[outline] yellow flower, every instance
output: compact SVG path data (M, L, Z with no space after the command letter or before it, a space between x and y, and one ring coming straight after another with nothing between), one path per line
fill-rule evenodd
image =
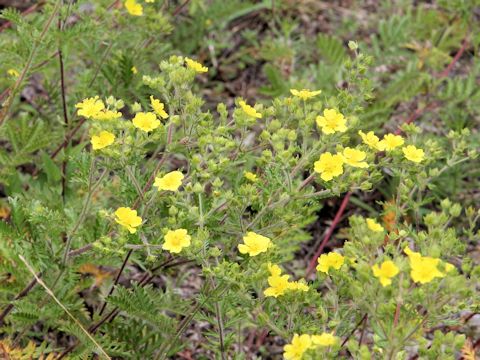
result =
M166 250L172 253L180 253L183 248L190 246L191 242L191 236L189 236L186 229L178 229L176 230L169 230L165 236L165 241L162 247L162 249Z
M313 345L320 346L331 346L335 344L338 340L338 338L331 333L325 333L325 332L320 335L312 335L311 338Z
M291 88L290 93L293 95L302 99L302 100L306 100L315 96L319 95L322 91L320 90L316 91L312 91L305 89L300 90L292 89Z
M137 216L137 211L132 209L128 207L119 207L115 212L115 221L119 224L127 228L128 231L132 234L136 232L136 228L141 225L142 221L141 217Z
M383 262L380 266L380 267L376 264L372 266L372 270L375 277L379 278L380 282L381 283L383 287L390 285L392 282L391 278L395 276L399 273L399 269L398 268L392 261L388 260Z
M328 274L330 268L334 268L335 270L339 270L344 263L344 258L342 255L335 252L331 252L327 254L323 254L317 259L318 263L317 268L316 266L317 271L323 272Z
M240 102L239 100L239 105L240 105L242 109L248 116L256 118L262 118L262 114L261 114L255 110L252 106L248 105L245 101L241 100Z
M92 149L94 150L98 150L106 147L110 145L114 142L115 138L115 135L107 131L101 131L99 135L93 135L91 138Z
M7 72L8 75L15 78L19 77L20 74L19 73L17 70L12 68L13 69L8 69Z
M453 264L446 262L444 265L445 272L449 273L450 272L454 270L455 268L455 266Z
M208 72L208 67L203 66L202 64L189 58L185 58L185 62L186 62L188 68L193 69L195 72L199 73L203 73Z
M111 120L116 119L121 117L122 115L121 113L116 111L106 109L102 109L104 110L98 112L97 114L93 115L93 118L96 120Z
M330 181L335 177L340 176L343 172L343 165L344 161L342 156L337 154L333 156L330 152L326 152L320 156L319 160L314 163L314 171L320 174L320 177L325 181Z
M264 290L264 295L267 297L277 297L283 295L288 291L309 291L308 285L307 285L304 280L298 281L289 282L289 275L281 275L282 271L280 267L277 265L269 263L268 268L271 275L268 280L270 287Z
M290 284L288 280L289 279L289 275L284 275L280 276L272 276L268 277L268 284L271 286L264 290L264 295L267 297L273 297L277 298L279 296L284 295L285 292L290 289Z
M306 351L311 347L312 341L310 335L304 334L300 336L295 333L291 343L284 346L284 358L287 360L301 360L304 353Z
M409 145L404 147L403 146L402 150L406 159L416 163L419 163L424 160L424 151L412 145Z
M154 3L155 0L145 0L146 3Z
M441 278L445 276L437 267L440 263L440 259L429 257L423 257L420 253L411 251L407 246L403 251L408 255L411 269L411 277L414 282L424 284L430 282L437 277Z
M125 8L127 9L128 13L134 16L142 16L143 14L143 8L141 4L138 4L136 0L126 0L124 4Z
M276 264L268 263L267 266L269 271L272 277L273 276L280 276L282 272L281 268L277 265Z
M144 113L146 112L140 112L135 115L135 116L132 121L134 126L138 128L147 133L154 130L155 129L160 126L160 121L159 121L154 113L150 112Z
M293 281L289 283L289 290L296 291L303 291L305 292L309 290L309 288L307 284L306 285L305 280L301 279L303 280L297 281Z
M336 132L345 132L347 129L346 124L346 120L344 117L344 115L334 109L325 109L322 116L317 116L316 121L317 125L321 128L324 134L332 134Z
M163 119L167 119L169 115L168 114L164 109L164 105L160 100L156 99L152 96L150 96L151 106L155 113Z
M366 220L367 226L371 231L378 232L383 232L384 230L383 226L376 222L376 220L371 218L367 218Z
M134 66L131 67L131 71L133 74L137 74L138 73L138 69Z
M84 117L88 119L90 118L94 118L98 113L104 110L105 106L102 100L100 100L98 96L94 96L96 97L88 98L85 99L81 102L76 104L75 107L78 109L77 114Z
M391 151L398 147L403 145L404 143L404 139L399 135L390 134L386 134L383 138L379 143L379 147L380 146L386 151Z
M182 180L184 179L184 175L179 171L173 171L169 173L160 178L161 177L156 177L155 180L153 187L154 186L158 188L158 190L175 191L179 190L178 189L182 184Z
M259 181L258 180L257 175L251 172L245 172L244 174L245 178L253 182Z
M367 168L368 164L364 161L363 161L366 157L366 152L348 147L346 148L345 148L342 154L344 162L349 165L355 167L363 168Z
M254 232L248 232L243 238L244 244L239 244L238 247L240 253L244 254L248 253L250 257L251 256L255 256L261 253L266 252L271 245L271 240L267 237L257 234Z
M377 150L382 151L384 150L383 143L380 142L379 138L375 135L373 131L368 132L367 134L363 133L364 132L360 130L358 133L361 137L364 144L368 145L369 147Z

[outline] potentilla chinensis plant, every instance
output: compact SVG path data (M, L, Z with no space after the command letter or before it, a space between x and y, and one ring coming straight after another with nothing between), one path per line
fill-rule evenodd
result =
M165 359L189 352L192 336L200 337L200 358L241 359L253 358L246 346L250 337L272 336L277 344L262 350L262 358L309 359L408 359L413 352L420 359L453 359L465 343L466 335L437 329L438 324L459 325L461 312L478 312L478 267L466 255L466 238L478 241L478 211L447 199L429 199L439 177L457 165L477 160L476 136L466 128L433 137L414 124L405 124L395 132L366 130L360 119L373 90L365 74L373 60L351 41L349 58L341 65L348 69L347 86L330 95L304 84L290 89L288 95L257 102L237 96L233 103L206 104L198 89L211 70L197 59L176 55L160 62L158 70L142 73L133 65L127 70L141 79L140 91L119 98L115 92L102 96L92 90L68 109L88 132L69 146L57 162L44 153L42 168L32 176L18 175L18 180L29 186L11 193L7 203L11 212L0 224L1 322L3 327L0 351L15 359L40 358L51 359L72 358ZM326 251L302 253L301 246L313 237L308 229L329 200L350 193L370 193L390 181L394 197L363 217L360 210L348 218L349 226L342 231L343 245ZM126 0L122 12L135 18L153 13L154 1ZM423 207L427 198L436 205L432 208ZM452 225L460 218L466 219L461 227Z

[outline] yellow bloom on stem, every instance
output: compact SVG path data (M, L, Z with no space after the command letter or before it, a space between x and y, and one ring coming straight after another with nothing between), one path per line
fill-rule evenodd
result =
M262 118L262 114L256 111L252 106L248 105L245 101L241 100L240 102L239 100L239 105L240 105L244 113L246 113L248 116L256 118Z
M202 64L187 57L185 60L186 63L188 68L192 69L196 72L199 73L203 73L208 72L208 67L203 66Z
M337 154L333 156L330 152L326 152L321 155L318 161L314 162L314 171L320 174L320 177L325 181L330 181L335 177L340 176L343 172L343 166L344 160L342 156Z
M272 277L273 276L280 276L282 272L281 268L277 265L276 264L268 263L267 266L269 271Z
M130 15L137 16L142 16L143 14L143 8L141 4L138 4L136 0L126 0L124 4L125 7Z
M403 147L402 150L406 159L413 162L418 163L419 163L424 160L425 155L423 150L415 147L414 145L410 145Z
M93 97L84 99L82 102L76 104L75 107L78 109L77 114L84 117L88 119L93 118L99 113L105 109L105 106L102 100L100 100L98 96Z
M136 228L141 225L142 221L141 217L137 216L137 211L132 209L128 207L119 207L115 212L115 221L119 224L127 228L130 233L135 233L137 229Z
M248 172L248 171L244 173L245 178L251 181L251 182L255 182L258 181L257 175L251 172Z
M182 180L184 179L184 175L179 171L173 171L161 177L156 177L153 186L157 187L159 189L157 190L173 191L177 191L178 189L182 184Z
M447 262L444 264L444 268L447 273L448 273L454 270L455 268L456 267L452 264Z
M112 144L114 144L113 143L115 139L115 135L107 131L101 131L99 135L93 135L91 138L92 149L94 150L98 150L106 147Z
M288 280L289 279L289 275L281 275L277 276L272 276L268 277L268 284L271 286L264 290L264 295L267 297L273 297L277 298L279 296L284 295L286 291L290 289L290 284Z
M342 154L344 162L349 165L353 167L363 168L367 168L368 164L364 161L366 157L366 152L348 147L346 148L345 148Z
M267 237L257 234L254 232L248 232L243 238L244 244L238 244L238 248L241 254L249 254L249 256L255 256L261 253L266 252L271 245L272 245L271 240Z
M411 251L407 246L403 251L408 255L411 269L411 277L414 282L424 284L430 282L436 278L441 278L446 275L437 268L440 263L440 259L436 258L422 256L420 253Z
M144 113L146 112L140 112L135 115L135 116L132 121L134 126L138 128L147 133L159 127L161 123L159 121L154 113L150 112Z
M297 281L293 281L289 283L289 290L296 291L303 291L305 292L309 290L309 288L307 284L306 285L305 280L301 279L303 280Z
M390 285L392 282L392 278L396 276L399 272L399 271L398 267L394 264L395 263L389 260L388 260L383 262L380 266L380 267L376 264L372 266L372 270L375 277L379 278L379 280L383 287Z
M156 99L152 96L150 96L151 106L155 113L163 119L167 119L169 115L168 114L164 109L165 106L160 100Z
M320 94L321 94L322 91L320 90L316 91L312 91L305 89L299 90L295 89L291 89L290 92L292 95L301 98L302 100L306 100L308 99L316 96Z
M344 263L344 258L342 255L335 252L331 252L327 254L323 254L317 259L318 263L317 268L316 266L317 271L323 272L328 274L330 269L330 268L334 268L335 270L339 270Z
M361 136L363 143L376 150L382 151L384 150L383 143L380 142L379 138L375 135L373 131L368 132L367 134L363 133L363 131L359 130L358 134Z
M20 73L19 75L19 72L15 69L12 68L7 70L7 74L12 77L15 78L19 77Z
M299 336L298 334L294 334L294 336L290 344L284 345L284 358L287 360L301 360L303 355L312 345L312 341L310 335L304 334Z
M268 268L271 275L268 280L270 287L264 290L264 295L267 297L277 297L283 295L288 291L308 291L309 289L308 285L304 281L304 280L289 282L289 275L281 275L282 271L280 267L277 265L269 263Z
M138 68L137 70L136 66L132 66L131 69L131 71L134 75L138 73Z
M338 340L338 338L331 333L327 333L325 332L319 335L312 335L311 338L313 345L326 347L327 346L331 346L336 344Z
M398 147L403 145L404 143L404 139L399 135L390 134L386 134L383 138L379 143L380 146L386 151L391 151Z
M96 120L113 120L121 117L122 115L120 112L107 109L103 109L103 110L94 115L93 118Z
M375 219L369 218L367 218L366 221L367 226L371 231L378 232L382 232L384 231L384 227L378 223L377 223Z
M336 132L343 132L347 131L346 122L344 115L334 109L325 109L322 116L317 116L316 121L317 125L321 128L324 134L332 134Z
M169 230L164 238L165 240L164 244L162 245L162 249L169 251L171 253L180 253L183 248L190 246L191 242L191 236L188 234L186 229L179 229L175 230Z

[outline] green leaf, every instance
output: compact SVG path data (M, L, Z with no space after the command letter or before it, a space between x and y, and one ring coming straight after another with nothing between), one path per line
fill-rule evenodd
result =
M43 151L41 155L42 161L42 168L47 176L49 182L52 183L58 182L62 178L62 174L60 169L50 157L49 155L44 152Z

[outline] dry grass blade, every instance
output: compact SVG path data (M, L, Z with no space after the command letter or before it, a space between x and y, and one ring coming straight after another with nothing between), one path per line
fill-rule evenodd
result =
M48 295L52 297L53 299L65 312L74 322L87 336L97 348L106 359L111 359L109 356L101 346L87 330L83 326L78 319L75 318L68 309L64 306L50 289L43 281L43 280L38 277L35 271L22 255L19 255L19 257L25 265L29 271L35 278L38 283L44 288Z

